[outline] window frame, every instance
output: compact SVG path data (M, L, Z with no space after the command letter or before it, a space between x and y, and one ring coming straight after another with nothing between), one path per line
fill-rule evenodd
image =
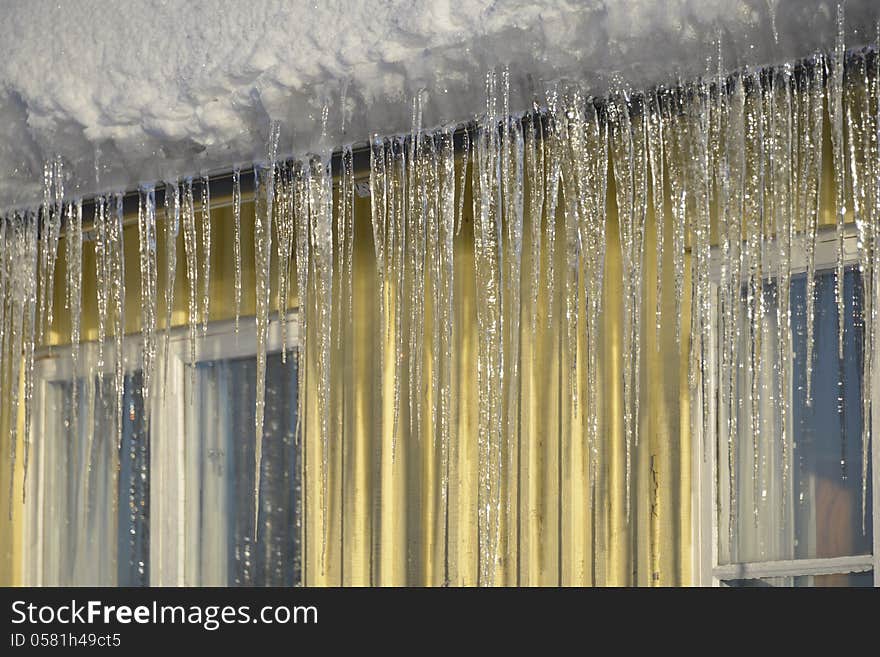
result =
M720 586L723 580L858 573L872 570L874 587L880 586L880 451L876 437L880 431L880 367L876 368L871 381L872 405L876 411L872 413L870 451L872 486L872 553L867 555L718 564L718 501L715 483L718 471L715 446L720 436L718 421L718 385L717 374L720 358L718 303L721 264L719 247L713 247L710 274L712 318L708 333L711 347L708 376L712 397L708 402L710 435L704 437L702 422L693 422L692 453L693 582L699 586ZM817 235L814 261L816 271L834 269L837 261L837 239L835 227L820 229ZM854 225L846 224L844 239L844 261L846 265L858 264L857 233ZM802 235L794 238L792 249L792 272L799 273L806 270ZM691 413L702 407L702 390L698 389L692 404ZM772 245L768 250L775 255Z
M188 399L186 393L192 360L188 326L173 327L169 333L167 379L164 370L164 328L157 331L158 355L155 376L159 396L165 394L165 404L153 402L151 407L150 432L150 586L185 586L196 585L192 575L196 570L187 557L187 540L191 535L186 494L186 441L177 438L187 436L193 428L191 418L187 418ZM43 521L45 452L39 449L32 465L33 475L29 477L23 527L22 573L25 586L45 586L42 546L48 539ZM205 334L197 327L195 363L257 356L255 316L241 316L237 333L234 320L211 321ZM73 376L72 345L41 347L35 354L33 412L31 418L31 438L39 442L46 431L46 415L42 410L48 386L57 381L70 380ZM139 332L126 334L123 346L123 361L126 374L141 367L141 336ZM83 342L79 348L79 370L82 374L97 365L97 342ZM287 312L287 348L290 352L300 347L298 310ZM282 346L281 323L276 315L270 319L266 344L267 353L278 352ZM103 373L115 373L115 342L111 336L105 341ZM161 386L164 380L166 387L163 394Z

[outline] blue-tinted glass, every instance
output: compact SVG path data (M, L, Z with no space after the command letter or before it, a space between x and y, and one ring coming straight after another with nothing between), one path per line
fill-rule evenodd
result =
M814 362L812 376L812 403L808 406L806 394L806 348L805 275L797 276L792 283L792 314L794 399L792 414L795 504L798 511L795 515L796 533L795 558L829 557L871 553L872 520L870 475L868 471L867 509L862 506L862 459L863 437L862 406L863 324L860 318L863 289L859 272L849 267L844 278L845 315L844 358L838 359L838 321L833 272L827 270L816 277L814 336Z

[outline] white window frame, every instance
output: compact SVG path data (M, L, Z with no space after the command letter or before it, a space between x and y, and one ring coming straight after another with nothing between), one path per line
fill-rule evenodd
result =
M164 330L157 331L158 353L155 375L156 396L151 407L150 494L150 586L190 586L198 584L193 573L198 572L187 554L187 539L192 537L197 527L187 522L188 512L185 491L186 439L194 427L188 427L186 390L190 375L191 356L188 327L172 328L169 335L167 387L163 406ZM24 548L21 555L24 584L30 586L44 586L42 543L51 539L43 522L45 490L42 485L45 460L45 450L38 450L29 482L23 526ZM196 363L256 356L256 325L254 316L241 317L237 334L234 320L211 322L205 335L198 326L196 344ZM73 367L70 346L41 348L35 355L33 412L31 419L31 440L40 440L45 433L46 414L41 411L48 387L52 382L73 379ZM142 342L140 332L125 335L122 360L127 373L140 367ZM97 362L97 343L89 342L79 346L79 370L82 375ZM290 352L300 346L298 313L294 310L288 313L286 346ZM281 323L276 317L269 322L266 353L279 352L282 347ZM112 337L105 342L103 371L111 375L115 370L115 342Z
M692 442L693 583L700 586L720 586L723 580L855 573L873 570L873 586L880 586L880 473L880 450L877 439L871 439L872 505L872 554L868 555L722 564L718 564L718 539L716 486L717 468L715 445L718 439L717 372L720 355L717 302L720 278L720 250L713 248L711 272L710 277L713 309L709 337L712 347L709 362L709 389L713 394L708 406L710 414L710 435L704 437L701 422L696 422ZM814 261L816 271L835 268L837 260L837 241L835 229L822 229L817 236ZM875 372L871 384L873 409L871 432L872 437L880 435L880 372ZM846 265L857 264L857 237L854 226L847 224L844 242L844 256ZM792 272L802 272L806 270L802 237L798 236L792 248ZM699 413L703 394L699 390L693 402L692 413ZM776 253L771 246L769 252Z

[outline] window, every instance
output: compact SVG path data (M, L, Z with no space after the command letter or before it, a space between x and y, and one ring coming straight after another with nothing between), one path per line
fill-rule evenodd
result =
M736 374L730 384L721 380L720 304L716 280L711 369L711 436L694 436L696 582L705 585L738 586L871 586L878 582L877 515L877 447L874 441L868 463L864 508L862 501L862 398L863 326L859 319L863 283L857 265L856 238L850 231L846 238L844 359L839 361L835 287L836 239L833 231L820 234L816 249L812 391L812 404L807 403L806 277L802 261L794 262L790 291L792 353L788 361L791 380L782 385L775 307L777 280L765 280L763 293L766 308L762 346L756 362L747 320L742 324L734 362ZM731 386L733 404L723 404L725 384ZM744 285L740 316L746 316L747 292ZM787 396L786 415L780 413L779 395ZM760 362L754 387L749 371ZM730 415L734 415L735 429L729 442Z
M108 341L104 372L97 373L97 345L87 343L78 351L79 386L74 394L71 349L57 348L40 354L35 370L35 396L32 423L33 449L24 550L26 582L33 585L294 585L300 583L299 530L300 465L295 437L298 410L297 393L296 323L293 315L288 322L288 354L282 360L280 323L270 323L266 379L266 408L258 517L254 500L254 415L256 388L255 330L252 321L242 321L239 334L230 322L216 322L199 338L192 368L187 328L172 330L165 373L161 349L155 376L157 395L166 395L163 404L154 404L150 423L145 422L138 335L126 336L122 439L117 447L113 342ZM78 413L72 412L76 396Z
M80 373L91 371L91 375L79 376L76 392L73 385L74 371L70 349L56 349L39 354L35 365L34 412L32 422L32 449L27 504L25 571L28 584L61 586L98 585L140 586L149 584L150 436L145 423L141 387L142 375L135 350L126 348L121 439L116 445L114 348L108 344L107 365L100 373L94 370L98 359L96 345L86 345L80 349Z

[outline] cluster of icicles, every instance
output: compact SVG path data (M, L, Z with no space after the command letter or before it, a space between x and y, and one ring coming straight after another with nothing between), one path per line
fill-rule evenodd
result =
M575 378L579 352L588 384L581 400L574 385L570 403L587 417L590 482L600 468L599 357L608 205L616 203L622 259L623 293L623 415L628 512L631 452L638 443L643 313L648 312L655 330L672 321L679 345L682 296L691 294L690 365L693 429L713 436L711 404L734 409L739 395L761 395L762 340L776 340L778 394L773 395L781 421L780 439L788 477L792 450L785 420L789 409L792 251L802 247L807 269L807 368L812 364L814 259L819 213L823 130L830 128L839 254L836 289L842 339L844 217L851 209L858 234L858 265L863 278L864 391L872 379L880 268L873 266L879 244L880 168L878 161L878 55L873 49L845 54L841 35L834 50L790 65L726 73L719 58L716 72L694 82L640 92L618 87L608 98L588 98L572 86L556 86L535 111L513 116L508 105L509 73L487 76L487 113L468 127L427 132L421 128L421 99L414 101L412 134L370 141L371 217L381 304L381 364L409 372L409 394L400 390L399 376L383 394L394 403L392 450L396 449L400 400L409 398L412 433L420 433L423 413L430 413L441 445L442 506L448 502L447 462L455 400L451 361L455 318L453 241L466 217L464 186L471 185L477 281L479 421L479 524L481 581L490 582L499 557L499 519L506 504L503 472L514 467L519 410L519 331L535 331L539 281L523 279L524 214L544 219L528 222L532 263L546 256L550 289L564 288L564 372ZM271 313L277 312L283 328L292 265L301 291L300 336L316 336L314 371L301 369L300 385L317 389L325 501L329 444L334 438L330 417L332 339L351 318L355 170L352 147L343 149L336 195L329 153L299 161L277 160L278 125L273 125L266 161L254 166L257 355L256 488L259 492L267 332ZM82 202L65 200L63 166L60 158L45 166L45 197L40 210L12 213L0 220L0 326L3 357L1 383L13 409L25 404L24 461L27 465L35 347L52 324L55 265L62 226L67 231L66 284L75 370L82 298ZM210 291L210 254L210 180L165 182L164 222L159 220L153 187L141 187L138 216L144 401L157 401L157 368L168 349L179 229L184 231L191 350L208 324ZM105 340L115 339L117 435L121 434L123 366L124 271L121 194L97 197L94 226L98 312L99 367L103 366ZM664 248L673 250L675 317L662 318L659 288L656 309L644 304L646 233L656 229L656 261L662 269ZM760 425L738 426L738 412L728 412L717 432L733 463L738 437L761 441ZM236 327L241 303L240 174L233 177ZM711 326L718 301L718 390L710 390ZM863 394L863 478L867 468L871 394ZM742 391L737 350L744 329L752 345ZM430 382L422 380L423 329L433 332ZM158 269L156 232L166 230L164 272ZM779 292L770 302L762 291L765 279L777 279ZM280 265L273 300L270 262L273 246ZM523 294L531 294L527 327L519 327ZM765 315L776 314L776 335L764 335ZM433 386L432 408L422 409L424 385ZM431 326L425 327L425 298L435 309ZM16 423L12 421L11 462L16 467ZM713 301L712 261L721 274ZM691 289L683 289L690 250ZM161 275L165 292L161 305L156 293ZM159 325L165 323L164 348L160 348ZM24 400L19 400L19 377L24 376ZM395 352L385 357L386 336ZM565 267L555 266L561 248ZM657 222L648 227L649 208Z

